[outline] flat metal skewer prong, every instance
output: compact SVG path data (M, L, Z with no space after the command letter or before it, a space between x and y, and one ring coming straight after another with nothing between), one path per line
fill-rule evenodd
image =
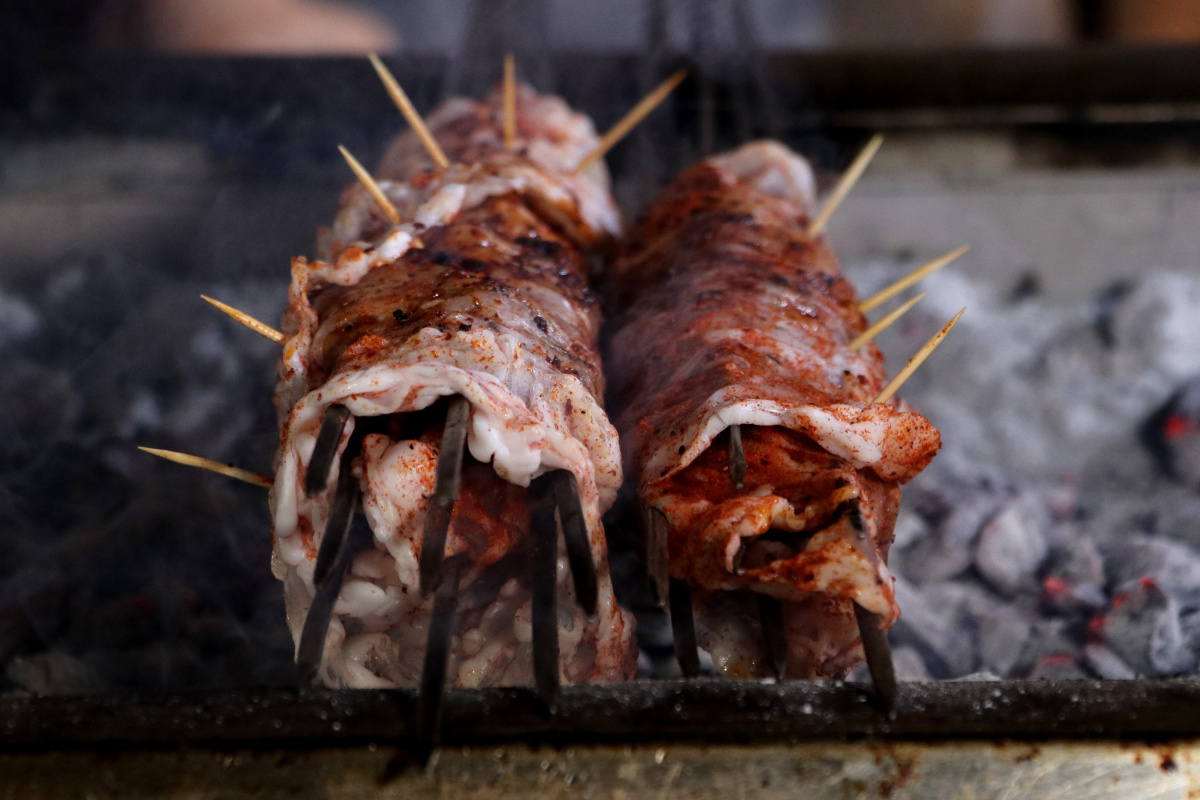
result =
M666 607L669 599L669 551L668 547L669 533L669 521L660 509L649 505L644 508L645 558L649 587L652 598L659 608Z
M324 491L328 484L329 477L346 424L351 415L349 410L341 404L334 404L327 407L305 475L305 493L310 498Z
M470 408L470 402L460 395L450 399L436 467L436 485L426 515L419 561L420 590L423 596L428 596L437 590L445 557L446 537L454 504L457 500L461 481L462 465Z
M533 481L528 492L531 500L530 527L533 538L533 551L530 576L532 613L532 641L535 684L542 698L552 712L556 709L560 693L559 651L557 601L557 568L558 528L554 514L555 507L551 475L543 475Z
M426 764L435 747L439 746L446 679L458 597L460 574L465 556L458 555L446 559L443 565L442 581L436 592L427 640L418 699L416 734L417 753L421 764Z
M684 581L670 578L670 617L676 654L684 677L693 678L699 676L700 666L695 631L691 587Z
M740 425L729 425L728 466L731 480L737 490L741 490L744 486L747 473L747 464L743 445Z
M786 675L788 656L788 642L783 605L781 601L768 595L756 593L765 649L768 660L778 680L783 681Z
M556 503L566 551L571 570L577 601L589 618L595 616L598 599L597 575L585 518L578 491L578 485L574 474L567 470L557 470L551 474Z
M894 666L886 631L883 626L881 616L854 603L854 609L867 664L871 675L876 697L885 713L891 714L895 707L897 684Z
M320 666L329 625L344 578L358 553L371 544L373 537L368 527L365 533L352 536L354 516L361 492L358 480L353 475L351 465L358 449L359 441L353 439L343 455L338 482L314 566L313 578L316 590L304 622L297 654L297 663L301 681L305 684L315 681Z

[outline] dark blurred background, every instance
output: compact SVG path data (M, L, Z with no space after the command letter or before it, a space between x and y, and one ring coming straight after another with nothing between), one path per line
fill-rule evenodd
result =
M94 49L183 53L300 54L346 54L379 51L453 55L469 37L469 28L485 11L517 40L561 50L628 51L645 47L645 17L660 14L672 17L664 36L674 47L687 47L714 32L698 29L706 16L718 15L731 0L610 0L601 3L566 0L293 0L14 0L0 9L0 41L9 57L60 57ZM1200 37L1200 4L1187 0L912 0L902 3L882 3L875 0L750 0L740 4L767 49L780 50L1060 45L1083 41L1188 43Z

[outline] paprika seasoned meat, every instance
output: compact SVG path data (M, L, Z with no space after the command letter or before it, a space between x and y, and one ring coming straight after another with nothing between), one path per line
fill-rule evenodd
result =
M555 99L520 90L517 147L504 149L498 96L481 103L457 99L429 117L433 135L443 143L452 163L441 169L415 156L415 136L402 136L380 171L380 185L401 219L391 222L358 184L346 189L336 221L323 235L321 260L294 260L275 401L282 427L272 499L275 574L284 581L290 627L298 642L322 579L313 576L324 533L337 512L340 472L349 469L372 539L348 568L325 638L319 677L330 685L374 687L413 685L420 679L435 598L419 591L422 538L437 486L439 453L447 428L447 399L466 398L466 450L445 541L445 558L462 564L446 679L451 686L531 684L530 484L549 471L566 470L577 493L598 589L593 617L578 607L565 557L556 580L560 678L570 682L623 680L632 677L636 662L631 619L614 603L600 515L611 505L622 479L617 435L600 402L605 390L597 348L600 313L588 284L584 253L602 246L617 232L618 218L602 165L572 175L573 166L597 141L590 122ZM347 413L326 483L313 493L308 474L333 408Z
M887 558L902 485L926 467L940 446L939 433L928 421L899 402L871 403L886 381L883 357L873 343L853 351L848 344L867 327L856 296L824 240L806 233L815 193L811 171L804 160L774 142L758 142L700 163L681 174L655 200L612 267L610 297L617 310L608 360L612 400L630 475L647 514L651 543L655 527L664 530L670 579L691 590L696 639L720 671L730 676L761 677L771 674L770 640L786 635L786 674L794 678L842 675L863 658L854 604L891 626L898 614ZM730 442L739 435L745 475L731 474ZM772 621L759 597L775 601Z

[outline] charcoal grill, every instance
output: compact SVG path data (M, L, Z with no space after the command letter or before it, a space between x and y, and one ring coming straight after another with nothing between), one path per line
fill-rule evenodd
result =
M293 793L297 796L647 796L781 795L918 797L991 796L1185 797L1200 789L1200 680L1028 681L902 684L894 718L880 714L863 685L667 680L620 686L566 687L557 714L549 714L530 689L448 691L443 752L425 769L409 756L415 693L277 688L0 698L0 784L11 796L177 796ZM176 211L169 224L143 232L151 253L178 256L200 239L230 238L188 262L193 277L225 281L247 269L282 286L287 256L309 249L315 225L328 218L346 174L334 147L340 142L369 159L379 153L398 122L359 60L107 59L23 73L1 96L5 140L32 152L41 147L99 179L82 189L46 158L37 177L9 173L1 187L12 210L37 195L48 208L0 257L6 284L85 252L96 236L78 214L80 191L106 221L128 196L163 198ZM611 164L627 208L699 153L755 135L778 134L833 175L871 131L950 138L984 132L1011 142L1024 157L1054 166L1147 163L1166 158L1200 161L1200 51L1185 48L895 55L787 55L764 59L746 73L723 75L699 65L674 104L613 154ZM633 56L555 58L547 85L603 124L614 120L668 65ZM112 152L72 154L70 144L98 138L201 146L210 158L162 174L154 162L137 163L114 178L100 162ZM419 108L429 108L449 90L454 71L438 59L397 59L392 63ZM227 229L211 224L197 236L188 215L216 199L226 204ZM237 228L236 212L266 203L276 210ZM250 515L261 514L261 498L240 489L232 497ZM249 456L268 464L272 436L251 442ZM770 112L745 118L745 97L770 103ZM168 480L190 485L202 479L181 472ZM228 402L264 403L250 391ZM196 499L188 489L172 494L176 503ZM14 78L28 65L8 65Z

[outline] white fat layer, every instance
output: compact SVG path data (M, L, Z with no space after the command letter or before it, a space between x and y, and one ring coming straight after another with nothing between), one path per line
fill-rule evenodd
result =
M815 208L816 184L811 167L806 160L778 142L770 139L748 143L732 151L709 158L709 163L729 172L742 182L749 184L770 195L788 201L803 213L809 214Z
M685 468L703 453L720 433L732 425L781 426L806 434L827 451L854 464L858 469L880 465L886 455L884 446L890 420L873 417L855 420L861 408L845 404L826 407L811 405L789 406L774 401L752 400L725 403L726 388L712 394L704 406L705 413L700 419L685 428L681 437L669 439L652 453L643 472L648 477L670 476ZM684 442L682 455L678 452L679 441Z

